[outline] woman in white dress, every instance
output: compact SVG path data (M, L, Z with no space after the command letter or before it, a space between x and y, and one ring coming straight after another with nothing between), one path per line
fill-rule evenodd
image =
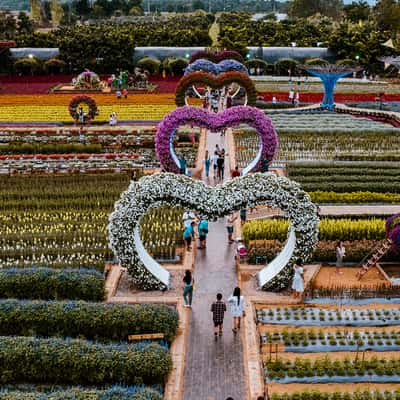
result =
M336 273L339 274L343 274L343 273L340 268L343 266L343 258L345 255L345 248L342 241L340 241L337 243L336 252Z
M299 298L303 292L304 290L304 280L303 273L302 260L298 259L294 265L294 276L292 285L293 293L293 297L295 298Z
M237 332L239 328L240 330L241 318L245 316L245 300L243 296L241 296L241 292L239 287L235 287L233 294L228 300L228 302L230 306L230 311L232 315L233 319L233 329L232 329L234 333L238 333Z

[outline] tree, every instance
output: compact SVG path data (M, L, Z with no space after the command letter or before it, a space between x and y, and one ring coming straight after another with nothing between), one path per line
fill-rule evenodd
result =
M348 19L353 22L357 22L370 19L371 13L371 8L366 0L359 0L358 2L354 2L354 1L350 4L344 6L344 10L345 16Z
M400 4L395 0L378 0L374 9L374 13L377 23L379 29L386 30L392 30L394 33L398 31L400 27Z
M201 10L206 10L206 7L203 1L201 0L193 0L192 2L192 6L193 10L198 10L203 9Z
M63 8L62 7L58 0L52 0L50 7L51 13L51 18L52 24L54 27L58 27L59 26L64 14Z
M5 12L0 12L0 38L8 40L9 39L13 39L15 38L16 30L16 22L15 20L9 13Z
M328 16L334 19L339 19L341 15L343 8L343 0L294 0L290 3L288 12L291 18L308 17L313 15L319 13L323 15Z
M88 0L74 0L72 3L72 7L76 14L81 17L87 16L90 13L91 9L90 5Z
M25 12L21 12L18 14L17 27L17 31L19 35L22 34L29 34L33 32L34 30L34 26L33 21L29 18Z

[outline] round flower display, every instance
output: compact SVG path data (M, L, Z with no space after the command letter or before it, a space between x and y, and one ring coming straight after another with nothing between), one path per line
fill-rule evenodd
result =
M138 182L131 182L130 186L122 195L109 219L109 244L122 266L127 268L133 283L145 290L170 288L170 274L146 252L140 239L140 220L151 209L166 204L193 210L211 220L225 216L234 211L266 204L281 209L286 217L290 219L291 229L295 235L295 242L289 261L271 274L268 282L258 282L263 289L280 290L288 285L292 276L293 264L297 258L301 257L305 263L310 257L317 242L319 221L316 208L307 193L302 190L298 184L285 177L279 177L270 173L257 173L237 178L213 187L185 176L168 173L161 173L143 177Z
M69 111L72 118L77 122L85 123L90 121L94 119L97 114L98 116L98 109L95 101L91 97L84 95L81 95L73 97L69 104ZM84 109L84 106L86 106L87 110Z

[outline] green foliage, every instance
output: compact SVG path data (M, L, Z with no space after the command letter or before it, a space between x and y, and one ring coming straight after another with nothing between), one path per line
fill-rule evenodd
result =
M400 194L386 193L380 193L365 191L360 191L339 193L332 191L325 191L315 190L317 191L308 192L313 202L320 203L346 203L350 204L371 203L400 203Z
M0 154L64 154L73 153L77 154L82 153L101 153L103 149L101 144L93 144L71 143L66 144L50 143L23 143L21 144L5 144L0 147Z
M62 73L66 66L66 63L62 60L60 60L56 58L51 58L47 60L46 60L43 65L46 72L49 73Z
M386 391L374 390L367 390L358 390L354 392L322 392L318 390L297 391L293 393L289 394L285 393L283 394L273 393L270 400L392 400L400 398L400 390L398 389Z
M14 68L17 73L26 74L32 74L40 72L42 65L41 61L39 59L32 57L34 58L24 57L26 58L21 58L16 60L14 63Z
M158 59L147 57L145 57L138 61L137 65L145 70L149 71L151 75L155 75L159 73L159 70L161 63Z
M108 389L96 389L76 388L76 387L66 390L53 390L50 392L27 392L9 391L7 390L0 392L0 400L162 400L162 395L157 391L149 388L135 387L122 387L114 386Z
M131 384L161 384L165 382L172 365L171 357L166 349L158 344L153 343L145 345L109 344L102 344L73 339L40 339L29 337L0 337L0 384L15 383L77 384L100 385L116 383Z
M288 58L283 58L275 62L274 69L275 67L275 73L278 75L288 75L288 71L290 70L292 75L296 74L298 62L296 60Z
M70 299L93 301L101 301L105 298L104 282L104 278L102 274L95 270L83 269L68 269L58 270L47 268L32 268L18 269L12 268L10 269L0 269L0 298L33 299L51 300Z
M44 337L56 336L63 337L79 337L87 339L106 341L122 341L127 340L128 335L150 333L164 333L167 341L171 343L176 334L178 323L178 313L172 308L164 305L150 304L133 305L78 302L61 302L2 300L0 304L0 335L30 336L34 335Z
M357 61L352 59L346 58L344 59L337 60L336 64L340 66L345 66L356 67L357 65Z
M176 76L183 75L183 70L187 67L188 63L189 62L185 59L181 58L176 58L178 59L171 60L168 64L168 69Z
M325 60L320 58L311 58L306 60L305 61L305 65L316 66L323 66L328 64L329 63Z

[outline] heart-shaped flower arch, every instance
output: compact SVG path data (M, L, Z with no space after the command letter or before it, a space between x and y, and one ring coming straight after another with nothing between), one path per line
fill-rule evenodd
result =
M216 52L208 50L202 50L193 54L190 59L189 63L194 63L198 59L204 59L209 60L215 62L219 62L223 60L229 60L227 59L235 60L239 62L244 64L245 61L241 54L236 51L232 50L225 50Z
M287 286L292 275L292 265L299 256L305 261L309 259L317 242L319 220L316 208L307 193L303 191L297 183L286 178L269 173L258 173L230 180L215 187L208 186L200 181L196 181L185 176L167 173L160 173L141 178L138 182L132 182L116 203L114 212L110 215L109 234L110 246L123 267L126 267L134 283L143 289L164 289L170 287L170 274L147 253L140 238L140 220L152 208L156 208L164 204L195 210L209 219L215 219L244 208L251 208L264 204L280 208L285 216L289 218L291 225L285 247L275 260L258 273L259 286L264 289L279 290Z
M222 73L235 71L244 73L244 74L248 75L248 70L246 66L240 62L233 60L225 60L218 63L213 62L205 59L198 59L192 63L187 66L184 71L184 76L194 72L204 72L209 73L214 75L218 75Z
M182 106L187 105L186 100L186 96L187 90L195 85L199 85L199 84L212 89L220 89L228 86L234 83L243 88L246 96L245 105L254 105L256 102L256 90L253 81L246 75L240 72L231 72L223 73L217 76L215 76L209 73L201 72L194 72L181 78L176 89L176 99L175 101L177 106ZM196 90L196 94L199 95L199 94Z
M241 124L246 124L256 129L260 137L260 148L255 158L242 172L243 176L249 172L253 172L261 170L261 165L263 161L270 164L275 154L278 143L278 138L271 119L258 109L254 107L238 106L230 108L216 114L196 107L187 106L178 108L166 115L163 120L159 123L155 140L156 151L163 169L169 172L179 172L179 161L173 149L173 138L178 128L183 125L195 126L207 129L213 132L220 131L223 129L237 126Z

